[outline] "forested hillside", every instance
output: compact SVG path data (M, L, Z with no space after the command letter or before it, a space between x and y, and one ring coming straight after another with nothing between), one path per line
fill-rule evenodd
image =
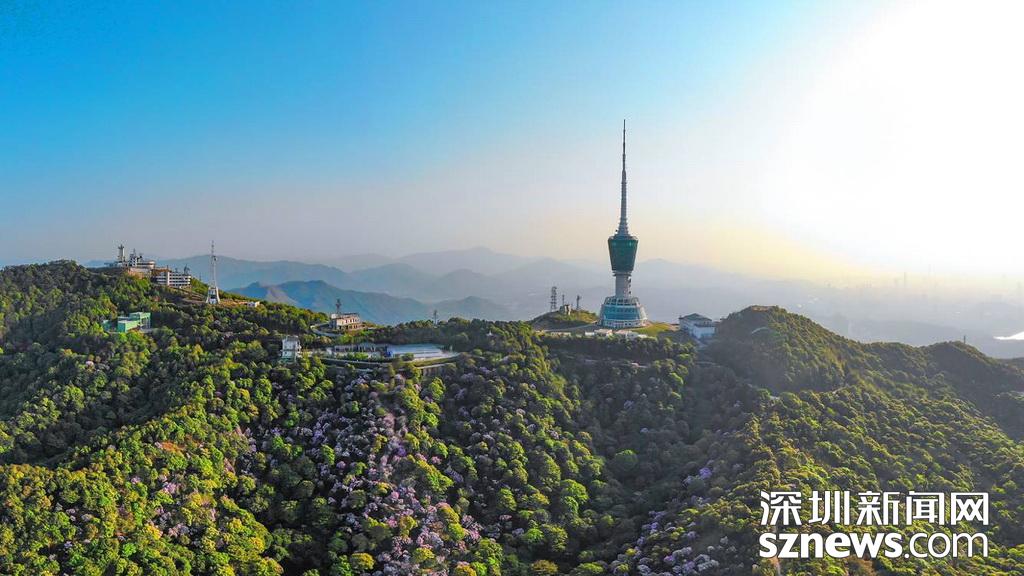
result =
M394 342L435 342L461 352L454 366L429 375L398 361L373 374L324 364L314 356L289 365L277 362L280 335L302 334L308 349L323 343L306 329L322 317L287 305L205 307L138 279L100 275L70 263L5 268L0 279L0 574L390 575L517 576L624 574L1024 574L1023 372L959 344L920 348L852 343L779 309L748 309L725 320L717 343L697 354L690 346L663 339L621 341L540 335L525 323L470 321L420 322L382 329L376 337ZM920 564L914 560L776 562L757 559L758 490L988 490L992 495L991 557ZM153 332L116 334L103 331L101 321L134 310L152 311Z

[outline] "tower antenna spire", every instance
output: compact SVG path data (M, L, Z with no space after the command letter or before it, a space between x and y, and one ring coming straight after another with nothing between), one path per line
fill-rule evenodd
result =
M624 118L623 123L622 156L621 191L620 220L617 233L621 235L628 235L627 206L627 185L626 162L626 121Z

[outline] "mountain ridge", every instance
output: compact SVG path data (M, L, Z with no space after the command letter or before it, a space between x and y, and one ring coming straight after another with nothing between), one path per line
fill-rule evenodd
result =
M455 355L428 375L399 359L369 372L325 363L317 353L281 362L281 337L296 334L308 353L331 343L309 329L325 315L287 305L211 306L133 276L95 273L67 261L0 270L0 500L0 572L22 575L231 573L249 575L358 576L379 573L463 576L595 576L601 574L768 576L776 574L945 574L956 576L1020 574L1024 565L1024 450L1011 425L1024 420L1024 405L1008 403L999 395L1020 392L1021 370L954 342L925 347L856 343L779 307L749 307L724 319L716 342L704 349L663 337L633 340L542 334L523 322L464 320L410 322L373 331L376 341L400 344L431 343ZM784 560L758 557L761 491L797 490L988 492L992 500L989 526L956 526L957 531L983 531L991 541L989 557ZM153 330L116 333L104 330L103 321L130 311L151 312ZM955 529L919 521L885 530L933 533ZM849 530L827 522L812 529L825 533Z
M948 301L931 299L906 289L883 293L864 293L864 288L838 289L805 281L761 279L699 265L677 263L657 258L638 262L632 286L653 320L672 322L678 317L695 311L715 319L754 302L772 302L800 312L846 336L865 341L899 341L919 345L950 339L966 338L988 354L1006 358L1024 356L1024 341L999 340L994 337L1024 330L1024 308L1001 301ZM442 251L397 258L367 256L354 259L359 269L345 270L330 266L285 260L270 262L250 261L221 256L220 285L231 289L253 283L276 284L296 280L321 280L343 289L383 293L428 302L456 300L472 296L494 301L508 310L511 318L526 320L548 311L550 288L554 286L572 302L580 294L583 306L596 310L612 289L612 275L595 263L512 256L480 248L461 251ZM208 276L208 255L161 261L174 267L188 266L200 276ZM472 268L479 265L493 274Z

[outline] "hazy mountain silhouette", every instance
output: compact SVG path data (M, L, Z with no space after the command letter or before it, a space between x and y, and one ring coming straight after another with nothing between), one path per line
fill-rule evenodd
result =
M510 320L511 314L504 307L483 298L473 297L429 303L410 298L402 298L378 293L341 289L322 281L293 281L275 285L255 283L231 291L245 296L269 301L289 304L317 311L328 313L335 311L336 300L341 299L343 311L357 313L366 320L378 324L391 324L431 318L435 309L442 320L455 316L467 318L478 318L498 320Z

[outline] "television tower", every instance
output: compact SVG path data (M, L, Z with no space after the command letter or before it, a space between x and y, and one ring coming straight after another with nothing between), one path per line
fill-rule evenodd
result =
M615 279L615 294L606 298L600 312L600 325L610 328L634 328L649 325L646 312L636 296L631 294L631 277L634 267L638 243L638 238L630 233L628 228L627 209L626 137L625 122L623 120L622 159L622 167L620 189L620 216L618 226L615 232L607 241L612 272Z
M206 304L219 305L221 302L217 280L215 247L213 242L211 240L211 257L210 261L211 273L211 277L212 281L208 288L206 299Z
M550 295L550 311L553 312L557 310L557 287L552 285Z

